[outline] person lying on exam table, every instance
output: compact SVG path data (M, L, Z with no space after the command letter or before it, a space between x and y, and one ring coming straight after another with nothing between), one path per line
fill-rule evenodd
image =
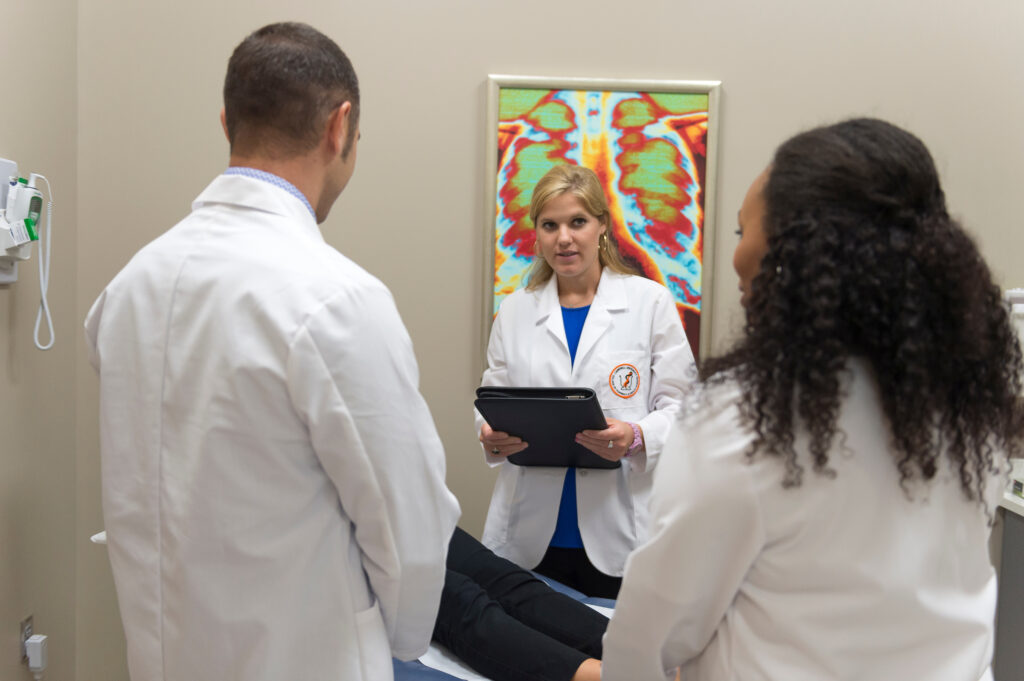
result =
M576 440L590 451L612 461L625 460L619 469L561 469L515 466L505 459L529 446L518 438L492 429L477 412L476 424L488 464L501 467L484 528L483 543L497 554L592 596L615 598L626 557L647 535L650 486L666 435L677 415L685 388L694 380L693 359L673 298L664 286L631 273L611 238L611 212L596 173L580 166L564 165L553 167L535 186L530 205L537 255L526 286L507 297L500 307L490 337L482 386L585 387L596 391L609 428L579 433Z
M1022 451L1021 354L998 290L974 243L948 212L933 159L920 139L881 120L856 119L812 130L787 140L750 188L739 211L740 239L733 257L746 314L745 334L732 351L702 367L706 386L696 408L671 433L659 467L652 502L652 539L629 558L619 599L604 642L604 681L664 681L682 664L682 680L773 680L970 681L990 678L996 586L987 546L995 505L1004 485L1007 457Z
M602 639L609 619L587 605L550 587L529 572L496 555L460 528L456 528L448 549L445 581L432 640L443 645L470 667L493 681L600 681L600 659L602 655Z

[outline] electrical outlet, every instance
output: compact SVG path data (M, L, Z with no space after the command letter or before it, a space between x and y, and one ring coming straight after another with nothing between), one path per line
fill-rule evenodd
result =
M20 629L21 633L20 640L20 645L21 659L22 663L28 663L28 657L26 649L26 644L28 640L33 634L33 616L31 615L20 623Z

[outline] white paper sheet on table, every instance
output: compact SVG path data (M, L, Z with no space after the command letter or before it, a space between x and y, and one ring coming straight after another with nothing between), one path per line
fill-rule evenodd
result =
M420 662L427 666L467 681L490 681L487 677L482 676L467 666L458 658L444 647L436 642L432 642L426 654L419 658Z

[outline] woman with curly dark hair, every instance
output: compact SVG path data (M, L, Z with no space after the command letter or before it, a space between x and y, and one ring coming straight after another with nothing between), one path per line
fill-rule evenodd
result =
M605 640L603 679L661 680L682 664L682 679L888 680L973 681L990 678L996 583L987 550L990 521L1005 481L1006 459L1022 449L1021 355L998 289L971 239L948 213L932 157L918 138L881 120L856 119L799 134L779 147L770 166L750 187L739 214L741 236L734 258L746 314L745 335L729 353L705 364L704 393L667 443L652 498L653 536L627 563L623 587Z

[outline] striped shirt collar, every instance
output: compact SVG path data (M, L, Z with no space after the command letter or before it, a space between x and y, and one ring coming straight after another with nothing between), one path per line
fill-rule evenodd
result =
M223 171L225 175L237 175L251 178L263 181L278 187L286 191L290 194L301 200L310 213L316 220L316 215L314 210L305 195L292 184L279 176L268 172L252 168L232 166Z

